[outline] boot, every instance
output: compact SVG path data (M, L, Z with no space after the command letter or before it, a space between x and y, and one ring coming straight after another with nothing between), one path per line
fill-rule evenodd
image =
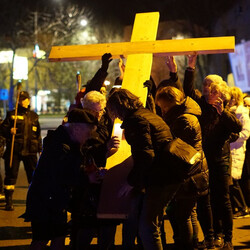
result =
M14 191L14 189L6 189L4 190L6 203L5 208L6 211L12 211L14 210L12 198Z

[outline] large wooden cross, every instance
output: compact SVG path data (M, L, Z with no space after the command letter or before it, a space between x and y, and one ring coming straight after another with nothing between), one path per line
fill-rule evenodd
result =
M128 89L136 95L140 97L145 104L146 100L147 90L143 87L143 83L150 78L153 55L163 56L170 55L182 55L195 53L200 54L209 54L234 52L235 43L234 42L234 37L219 37L201 38L177 40L156 40L159 18L159 12L152 12L150 13L144 13L136 14L135 20L132 33L131 42L84 45L58 46L52 47L49 57L50 62L76 61L81 60L100 60L102 55L105 53L111 53L114 58L118 58L122 55L127 57L126 67L122 87ZM113 166L125 160L130 154L130 149L125 140L122 140L120 148L117 153L108 159L108 167Z

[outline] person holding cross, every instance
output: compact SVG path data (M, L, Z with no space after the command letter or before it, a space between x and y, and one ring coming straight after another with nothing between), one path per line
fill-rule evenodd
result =
M5 164L5 171L4 188L6 203L5 210L10 211L14 210L12 199L13 194L16 182L18 175L19 166L21 161L23 161L28 181L28 183L31 183L32 175L37 163L37 153L41 153L42 149L41 131L38 116L35 112L30 110L30 97L29 93L25 91L20 91L19 98L17 110L17 115L15 118L15 110L7 112L6 117L0 126L0 136L6 139L6 149L3 156ZM13 156L11 160L11 156L12 134L16 135L15 136L13 152ZM16 118L16 129L14 126L14 122Z
M124 249L132 249L132 245L137 232L137 227L139 227L139 235L142 241L144 249L152 250L155 249L162 249L162 244L160 236L160 225L162 220L164 207L173 199L180 186L180 180L176 177L175 168L172 168L172 162L164 148L173 140L172 135L168 126L160 117L144 107L139 98L126 89L120 89L116 88L108 97L107 108L110 113L114 118L118 118L123 121L121 126L124 130L125 139L131 147L131 152L134 162L133 167L127 178L127 182L123 184L119 192L119 196L125 196L131 193L133 200L127 218L134 225L126 225L129 227L123 235L123 245Z
M49 130L47 135L44 139L43 150L33 176L31 184L28 191L26 202L26 211L21 217L27 221L31 221L32 233L32 240L30 249L38 250L43 249L51 239L51 249L56 249L60 250L64 249L65 243L65 237L67 233L67 211L73 188L80 183L84 183L88 182L89 176L85 173L82 165L85 159L84 151L80 150L90 136L92 132L96 129L98 122L97 118L88 111L81 109L74 109L69 112L68 122L54 130Z
M213 213L213 218L215 237L215 245L224 249L233 249L232 240L233 222L231 202L230 203L229 187L231 166L230 143L230 135L233 133L239 133L242 129L242 125L235 115L226 108L226 105L229 100L228 96L227 85L219 75L208 75L203 82L203 95L198 94L194 86L194 73L197 55L188 56L188 67L185 73L184 88L185 95L192 97L200 106L203 113L199 119L202 131L203 148L207 161L210 174L209 183L210 181L211 204Z

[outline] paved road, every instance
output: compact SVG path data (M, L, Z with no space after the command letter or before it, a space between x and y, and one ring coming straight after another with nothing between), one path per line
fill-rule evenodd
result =
M50 129L54 129L59 126L62 122L63 118L63 116L60 118L56 117L55 119L55 117L47 118L41 118L40 116L39 120L42 131L41 133L43 138L44 137L45 137L47 133L47 130Z
M4 202L0 200L0 250L28 250L31 240L31 234L30 223L25 222L21 219L17 218L25 211L25 201L27 192L28 184L26 178L24 169L22 163L19 171L19 175L14 195L14 201L15 211L9 212L4 210ZM233 243L236 249L250 249L250 218L244 218L240 219L234 220L234 234ZM61 119L53 119L46 121L41 121L42 127L51 128L58 126L61 122ZM168 245L170 249L173 242L172 237L172 231L168 221L165 221L165 227L167 234L167 239ZM119 225L117 229L116 237L115 241L116 249L121 249L121 225ZM96 249L96 239L94 239L92 243L92 249ZM0 168L3 174L3 161L4 160L0 159ZM200 230L200 241L203 237ZM44 129L43 133L45 136L46 132ZM68 238L67 243L68 245Z

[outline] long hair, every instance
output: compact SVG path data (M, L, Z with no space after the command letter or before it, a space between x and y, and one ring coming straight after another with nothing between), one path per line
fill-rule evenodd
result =
M138 109L143 107L143 105L139 98L135 95L130 92L129 90L120 88L115 88L112 92L108 97L107 104L107 108L111 115L112 115L121 119L123 119L130 111L134 111Z
M235 105L238 106L243 104L243 94L241 89L237 87L231 87L230 89L231 99L234 99L235 101Z

